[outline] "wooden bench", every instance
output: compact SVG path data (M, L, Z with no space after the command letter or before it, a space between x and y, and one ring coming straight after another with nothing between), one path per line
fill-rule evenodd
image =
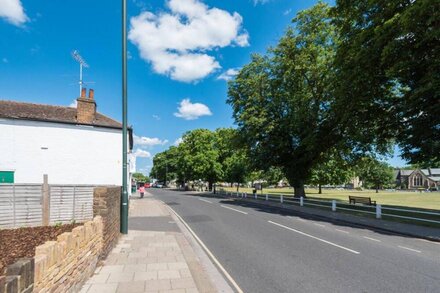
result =
M370 197L365 197L353 196L349 196L349 203L351 204L355 204L357 203L371 205L376 206L376 201L372 201Z

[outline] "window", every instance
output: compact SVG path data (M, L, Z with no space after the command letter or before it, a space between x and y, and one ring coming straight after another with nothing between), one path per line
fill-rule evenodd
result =
M0 184L3 183L14 183L14 171L0 171Z
M417 187L418 186L423 186L423 179L421 175L422 174L416 174L413 178L413 186Z

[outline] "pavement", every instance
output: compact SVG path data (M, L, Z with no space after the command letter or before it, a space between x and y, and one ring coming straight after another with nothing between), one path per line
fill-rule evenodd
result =
M239 288L235 291L259 293L287 292L439 292L440 284L440 243L412 236L391 234L383 230L334 220L301 212L247 202L209 196L192 192L178 192L156 189L151 191L155 199L162 201L174 210L182 220L193 231Z
M82 293L123 292L133 293L140 292L172 292L176 293L211 292L234 292L222 275L212 263L191 233L180 221L170 207L155 199L147 192L143 200L135 196L130 200L129 223L129 230L127 235L123 235L117 245L99 267L95 271L94 275L86 282L81 291Z

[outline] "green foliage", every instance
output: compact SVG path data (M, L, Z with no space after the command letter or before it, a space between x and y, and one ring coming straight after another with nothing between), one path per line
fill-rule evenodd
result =
M270 167L268 170L262 173L262 179L264 179L267 183L267 185L276 185L282 180L286 177L285 176L281 169L276 167Z
M347 183L354 175L351 165L342 155L335 150L330 151L321 164L315 166L312 170L312 174L310 180L310 184L315 185L321 187L321 185L341 185ZM321 194L321 188L320 191Z
M338 86L338 93L342 105L347 110L345 121L350 121L350 133L354 139L360 142L359 146L373 142L379 146L390 139L396 139L403 151L403 157L409 159L411 163L440 162L440 77L440 47L439 36L440 2L436 0L411 1L407 0L338 0L334 10L335 22L341 33L341 44L338 48L336 62Z
M356 173L360 178L363 182L363 185L368 188L376 188L377 192L379 188L394 187L395 183L393 168L386 163L371 157L365 157L358 161L356 168Z
M137 182L141 182L148 183L150 182L150 178L141 173L133 173L132 176Z
M304 196L304 184L310 177L312 167L321 160L320 156L330 148L340 144L341 140L340 132L334 121L332 106L334 102L333 88L334 74L332 67L338 41L335 28L330 21L329 7L321 2L312 8L299 13L294 20L295 27L288 30L277 46L264 56L253 55L250 63L243 68L233 81L229 83L228 102L233 108L233 114L242 137L257 168L265 170L272 166L281 168L290 182L295 188L295 196Z

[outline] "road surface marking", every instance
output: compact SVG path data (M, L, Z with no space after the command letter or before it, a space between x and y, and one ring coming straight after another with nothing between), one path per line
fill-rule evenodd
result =
M199 200L204 202L211 203L213 202L203 199L199 198Z
M433 244L440 245L440 242L437 242L425 239L417 239L420 241L427 243Z
M324 227L326 226L322 224L314 223L314 225L322 227Z
M404 249L415 252L420 253L421 253L421 251L414 249L402 246L399 245L398 247Z
M363 236L363 238L373 241L377 242L381 242L382 241L374 238L373 238L365 236Z
M221 264L218 260L214 255L203 242L197 235L183 219L181 216L170 207L168 206L175 215L183 224L202 247L211 259L217 266L228 280L231 283L238 293L244 293L244 292L235 281L232 277Z
M303 222L307 222L307 221L301 218L297 217L287 216L288 218L301 221Z
M344 233L349 234L349 232L344 230L336 229L335 228L336 231Z
M303 232L289 227L283 225L272 221L267 221L270 223L286 229L297 233L311 238L325 243L336 247L350 252L356 254L360 254L360 252L347 248L323 239L317 237Z
M223 205L221 205L221 207L235 211L240 213L248 215L247 214L249 213L242 211Z

